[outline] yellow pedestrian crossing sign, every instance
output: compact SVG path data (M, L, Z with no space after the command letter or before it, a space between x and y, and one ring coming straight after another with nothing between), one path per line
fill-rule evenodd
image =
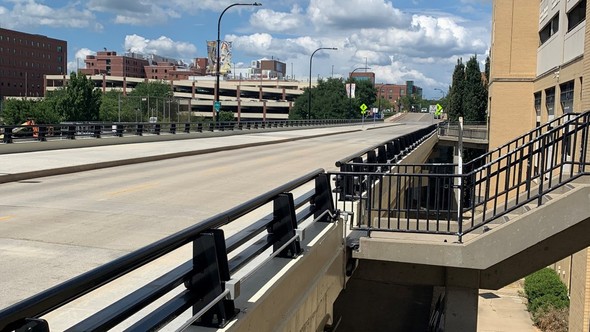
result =
M367 111L368 107L363 103L360 107L361 111L361 114L364 115L368 112Z

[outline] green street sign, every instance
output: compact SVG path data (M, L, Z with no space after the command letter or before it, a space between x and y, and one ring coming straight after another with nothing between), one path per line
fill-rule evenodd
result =
M367 111L368 107L363 103L360 107L361 111L361 114L364 115L368 112Z
M221 108L221 102L219 101L215 101L214 104L214 108L216 112L219 112Z

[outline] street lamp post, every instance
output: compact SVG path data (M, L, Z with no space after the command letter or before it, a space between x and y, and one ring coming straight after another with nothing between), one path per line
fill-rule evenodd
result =
M349 94L348 92L349 98L349 102L350 112L349 117L353 118L352 117L353 115L352 102L352 92L351 94L352 86L352 81L354 81L353 75L355 71L363 69L365 70L369 70L372 68L366 67L360 67L353 69L353 70L350 74L351 83L349 83Z
M220 15L218 21L217 34L217 38L216 51L217 49L216 58L216 77L215 98L215 102L219 102L220 77L220 42L221 44L220 37L220 26L222 17L226 11L232 7L237 6L261 6L261 3L253 2L255 3L235 3L228 6L224 9Z
M337 50L337 48L334 48L320 47L313 52L310 57L309 76L309 82L308 109L308 120L312 119L311 118L311 102L312 98L311 95L312 91L311 90L312 86L311 82L312 76L312 63L313 57L315 53L321 50Z
M442 96L441 100L442 99L444 99L446 94L445 93L442 89L438 88L434 88L435 91L437 91L441 92Z

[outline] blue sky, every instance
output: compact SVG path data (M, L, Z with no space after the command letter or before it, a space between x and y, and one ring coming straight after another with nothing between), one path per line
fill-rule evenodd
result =
M491 23L491 0L410 0L402 1L372 0L260 0L262 7L236 6L224 13L221 25L221 38L233 41L233 61L238 68L249 65L250 61L265 58L277 58L287 64L287 74L306 82L309 76L309 56L318 47L337 47L338 51L320 51L313 57L312 77L343 77L355 68L367 65L376 75L377 82L400 84L410 79L423 88L426 97L437 98L442 95L436 89L447 90L457 58L466 60L475 54L483 64L489 48ZM106 48L121 53L129 50L160 55L188 61L196 57L206 57L206 40L216 40L218 18L223 9L236 1L214 0L0 0L0 26L8 29L39 34L68 41L69 70L74 70L79 63L82 67L85 56Z

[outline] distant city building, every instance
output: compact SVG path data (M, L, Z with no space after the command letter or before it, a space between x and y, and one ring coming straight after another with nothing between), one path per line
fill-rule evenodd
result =
M86 68L79 71L86 75L102 75L124 77L146 78L145 67L149 65L149 61L142 55L135 53L127 53L125 56L117 55L117 52L104 50L106 51L100 51L95 55L88 55L85 60Z
M249 69L250 78L265 79L282 79L286 77L286 64L278 60L272 59L253 60Z
M353 78L356 80L369 80L374 86L375 82L375 73L373 72L357 72L359 71L355 72L349 73L349 78Z
M86 68L79 71L86 75L101 75L123 77L145 78L161 80L185 80L192 76L201 76L206 74L207 58L198 58L190 65L178 60L164 57L152 54L148 55L130 52L123 55L119 55L113 51L100 51L95 55L88 55L85 60Z
M421 99L423 90L419 87L415 85L413 81L406 81L406 85L388 84L376 84L375 87L377 90L378 97L384 98L389 101L395 105L397 105L399 99L403 97L408 95L412 95Z
M44 96L45 89L44 85L44 75L67 74L67 45L66 41L35 34L31 34L0 28L0 100L6 96L37 97Z

